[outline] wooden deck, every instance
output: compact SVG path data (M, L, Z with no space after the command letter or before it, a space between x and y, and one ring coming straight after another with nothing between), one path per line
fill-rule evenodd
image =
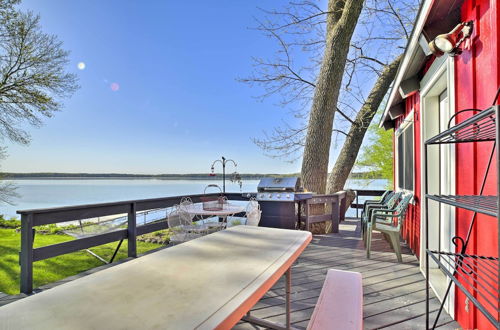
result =
M339 234L317 235L301 256L292 271L292 325L297 328L306 327L320 293L327 270L331 268L354 271L362 273L364 296L364 329L425 329L425 280L419 269L417 258L407 248L403 248L403 263L397 263L395 254L380 234L375 234L372 250L372 258L367 260L360 234L359 221L348 219L340 225ZM281 323L285 323L284 294L284 283L282 279L255 305L251 312L254 316ZM440 318L439 329L456 329L461 327L444 312ZM258 329L258 327L242 322L234 329ZM431 311L439 309L439 301L434 297L431 301ZM435 318L436 311L431 315L431 320Z
M331 268L361 272L363 277L364 303L364 325L366 329L425 329L425 280L419 269L417 259L407 248L403 248L403 263L397 263L395 255L381 235L374 234L372 258L366 259L364 247L360 238L359 221L348 219L342 223L339 234L317 235L301 256L292 271L292 322L294 327L304 329L307 325L322 287L327 270ZM276 322L285 323L284 297L284 283L282 278L253 308L252 315ZM35 290L39 292L125 261L126 259L112 265L104 265ZM439 329L454 329L461 328L446 313L440 317ZM0 293L0 306L25 297L24 294L13 296ZM258 329L260 328L241 321L234 329ZM431 302L431 310L436 311L439 307L439 303L435 297ZM431 316L432 321L435 316L435 312Z

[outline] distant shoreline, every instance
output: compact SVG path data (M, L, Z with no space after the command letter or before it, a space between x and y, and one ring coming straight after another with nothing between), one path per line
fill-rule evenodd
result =
M137 174L128 174L106 173L102 174L84 173L1 173L3 179L12 180L28 180L32 179L43 180L66 180L70 179L89 180L105 180L114 179L118 180L122 179L131 180L135 179L176 180L222 180L222 174L218 173L214 176L210 176L209 174L161 174L157 175ZM239 174L243 180L258 180L264 177L277 177L298 176L291 174L287 175L279 174ZM227 173L225 177L229 180L232 176L232 173Z
M194 181L199 180L199 181L208 180L221 180L223 176L201 178L203 177L170 177L166 178L160 177L129 177L125 176L121 177L104 177L100 176L92 177L76 177L72 176L66 177L18 177L10 176L8 177L3 177L2 180L150 180L162 180L166 181L171 180L190 180ZM242 180L258 180L262 177L254 178L247 178L243 177ZM230 180L229 176L225 179Z
M132 174L110 173L21 173L3 172L5 173L0 173L1 179L14 180L44 179L49 180L61 180L76 179L87 180L95 179L93 180L125 179L129 180L134 179L178 180L222 180L222 174L217 172L215 176L211 176L207 173L177 174ZM296 177L301 175L299 173L285 174L261 174L248 173L244 174L239 174L243 180L259 180L265 177ZM384 179L372 174L372 173L367 172L365 173L351 173L350 179ZM230 180L232 176L232 173L226 173L226 179Z

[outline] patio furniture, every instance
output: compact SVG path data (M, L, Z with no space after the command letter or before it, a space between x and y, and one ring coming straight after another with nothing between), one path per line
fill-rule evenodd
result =
M340 203L342 194L338 195L334 194L332 195L315 195L311 198L306 200L304 204L305 214L304 213L305 225L305 230L309 231L311 224L320 222L331 221L332 223L332 233L338 233L340 217ZM320 212L320 210L322 214L314 214Z
M290 327L290 300L291 266L313 238L308 232L248 226L238 226L226 230L143 256L77 279L9 304L0 308L1 325L10 329L149 329L157 328L182 329L229 329L242 319L274 327L278 326L268 320L261 320L246 314L259 300L282 276L286 274L286 288L287 324L281 326Z
M361 219L361 223L362 237L366 247L366 235L367 223L368 223L372 213L375 210L391 209L394 208L399 201L402 195L402 192L396 192L388 199L386 203L382 204L369 204L366 206L366 210L363 215Z
M371 215L371 217L367 224L366 235L366 240L367 258L370 258L371 249L372 233L373 230L379 231L387 237L396 254L398 262L402 262L400 242L400 231L405 218L405 215L409 204L413 197L413 194L407 194L394 209L375 209Z
M354 330L355 329L363 330L363 296L362 277L359 272L354 272L331 269L328 272L319 297L307 328L309 330L342 329Z
M363 217L366 212L366 210L368 205L382 205L386 203L394 194L394 191L390 190L386 190L383 194L379 200L368 200L364 201L363 210L361 214L361 217Z
M246 211L244 217L231 216L227 217L227 223L229 224L234 221L240 221L241 224L253 226L258 226L259 224L262 212L259 204L255 198L251 198L246 207Z
M193 216L200 216L205 218L202 222L209 227L209 231L225 229L227 224L227 218L228 216L243 212L245 211L245 206L231 203L230 204L227 200L223 203L224 207L220 210L216 209L204 209L203 203L195 203L184 207L184 210L189 213ZM206 218L207 217L213 217L211 218ZM218 221L221 219L223 221Z
M339 222L345 221L345 215L347 211L348 207L347 203L348 195L347 191L343 191L345 190L335 193L334 195L337 195L339 199Z
M195 230L192 221L192 216L182 208L176 205L172 210L168 216L167 220L169 228L173 233L170 237L170 244L178 244L203 236L203 233Z
M247 219L245 224L251 226L258 226L261 218L262 212L259 204L255 199L251 199L247 207L246 215L246 219Z

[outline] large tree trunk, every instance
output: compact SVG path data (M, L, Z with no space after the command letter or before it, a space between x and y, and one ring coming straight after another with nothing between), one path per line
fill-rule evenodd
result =
M320 193L325 193L328 170L328 165L332 131L334 118L345 65L352 35L357 24L364 0L329 0L328 9L330 13L328 17L326 43L324 54L317 82L309 119L301 172L303 187L309 191Z
M390 64L385 67L371 91L366 101L357 115L351 127L338 157L328 179L328 186L327 193L333 193L342 190L354 165L364 137L369 126L389 88L395 76L401 60L402 56L400 55Z

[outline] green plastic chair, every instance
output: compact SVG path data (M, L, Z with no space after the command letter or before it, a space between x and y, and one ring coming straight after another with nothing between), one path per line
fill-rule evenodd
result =
M369 205L382 205L386 203L394 194L394 191L390 190L386 190L383 194L379 200L365 200L364 202L363 209L361 215L362 218L366 212L368 204Z
M368 204L361 220L361 227L363 240L366 247L366 228L370 218L374 210L390 210L394 208L396 204L399 200L402 195L402 192L397 192L392 194L385 204Z
M384 192L385 193L381 196L380 200L366 200L363 205L363 209L361 213L361 219L364 219L369 209L369 208L380 207L384 207L387 203L392 197L395 193L394 191L388 190Z
M372 232L374 230L381 232L389 241L396 254L398 262L402 262L400 242L400 231L405 218L405 215L409 204L413 197L413 194L407 194L395 208L386 210L378 209L372 212L370 220L367 224L366 235L367 258L370 258L371 248Z

